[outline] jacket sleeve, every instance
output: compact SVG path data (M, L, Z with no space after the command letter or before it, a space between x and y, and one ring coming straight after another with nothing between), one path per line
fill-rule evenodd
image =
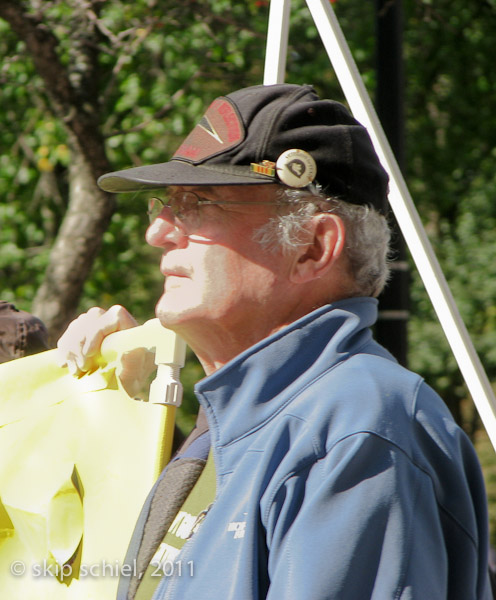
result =
M360 597L378 600L400 599L421 600L448 597L448 571L443 528L430 477L413 463L399 448L376 435L365 432L354 434L340 441L323 457L300 466L283 481L266 504L262 519L266 528L270 586L268 600L288 598L355 600ZM469 590L460 590L459 598L476 598L476 573L473 588ZM472 540L466 539L476 564L477 552Z

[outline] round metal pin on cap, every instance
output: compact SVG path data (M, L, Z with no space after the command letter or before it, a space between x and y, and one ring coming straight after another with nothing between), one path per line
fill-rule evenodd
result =
M280 181L290 187L299 188L305 187L314 181L317 171L316 163L312 156L306 151L299 149L291 149L282 153L279 157L276 163L276 170Z

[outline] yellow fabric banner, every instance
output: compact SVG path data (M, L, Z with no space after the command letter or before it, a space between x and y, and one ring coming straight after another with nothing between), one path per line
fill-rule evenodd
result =
M169 457L176 407L131 399L123 389L118 378L119 362L130 347L160 346L162 354L174 356L161 361L184 360L184 347L171 332L164 329L154 319L142 327L112 335L116 342L107 346L112 360L103 360L101 369L78 380L57 365L55 350L0 365L0 581L1 597L10 600L107 600L114 598L125 552L144 499ZM120 342L125 333L127 337L126 345Z

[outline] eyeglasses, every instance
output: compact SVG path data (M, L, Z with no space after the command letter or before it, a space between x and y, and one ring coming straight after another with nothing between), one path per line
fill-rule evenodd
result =
M175 194L166 199L154 197L149 200L147 213L151 224L157 218L165 207L169 207L175 218L190 230L198 228L201 224L201 220L200 207L207 205L234 205L249 204L246 202L211 200L204 198L191 191L183 191ZM279 201L270 201L250 202L249 205L268 205L293 204L289 201Z

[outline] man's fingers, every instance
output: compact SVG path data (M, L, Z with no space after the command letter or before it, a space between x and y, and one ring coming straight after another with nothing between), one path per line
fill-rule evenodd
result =
M61 365L66 365L73 375L78 375L94 369L96 365L96 359L99 355L102 342L104 338L114 332L130 328L137 325L136 321L125 308L119 305L115 305L106 311L97 307L92 308L87 312L82 314L70 324L57 343L59 361Z
M97 314L95 309L94 317L91 313L94 309L90 309L87 314L92 320L87 324L91 327L85 337L85 341L82 347L82 354L87 357L91 357L100 353L100 349L104 338L112 333L134 327L138 324L129 312L125 308L120 305L114 305L104 313Z

